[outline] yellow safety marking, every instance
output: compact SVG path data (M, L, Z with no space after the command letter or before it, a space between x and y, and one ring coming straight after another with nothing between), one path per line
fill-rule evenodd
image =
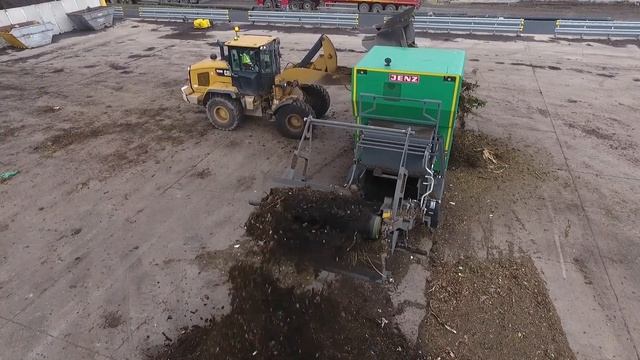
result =
M364 70L373 72L392 73L417 75L432 76L453 76L449 74L434 73L426 72L404 71L400 70L382 71L377 69L359 68L359 70Z
M457 101L460 97L456 98L458 91L460 79L457 75L456 78L454 92L452 99L451 113L450 117L449 126L447 137L445 144L445 151L448 151L451 143L451 139L453 130L453 124L455 112L455 108L457 104Z
M352 99L354 115L357 124L360 124L360 119L358 115L357 102L357 80L357 74L359 69L355 67L352 71Z

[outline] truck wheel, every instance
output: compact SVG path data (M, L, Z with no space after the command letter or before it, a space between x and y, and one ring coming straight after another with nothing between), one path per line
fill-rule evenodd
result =
M385 11L388 12L395 12L397 10L395 5L391 4L387 4L385 7Z
M275 115L276 119L276 126L278 131L285 137L293 139L300 139L304 131L305 122L304 119L310 116L315 116L314 112L310 105L301 100L296 100L288 104L284 105L278 109Z
M290 9L293 10L300 10L302 6L302 1L300 0L293 0L289 5Z
M330 107L330 98L329 94L325 88L319 85L313 85L303 86L302 89L305 95L305 100L311 107L318 118L322 118L326 114Z
M226 97L214 96L206 103L206 110L209 121L218 129L228 131L235 129L240 122L243 114L241 105L238 102Z
M371 6L371 12L376 13L378 13L383 12L384 8L383 9L383 5L376 3Z
M314 10L315 5L314 4L311 0L305 0L302 6L303 10L307 11L311 11Z
M358 8L359 12L364 13L369 12L370 7L369 6L367 3L360 3L358 6Z
M263 4L263 7L266 8L273 8L274 6L273 1L271 0L265 0Z

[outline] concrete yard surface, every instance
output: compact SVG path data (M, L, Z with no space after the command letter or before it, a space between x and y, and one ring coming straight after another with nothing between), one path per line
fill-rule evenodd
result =
M280 137L272 123L249 119L233 132L214 131L202 108L184 103L178 90L187 79L187 66L216 50L213 42L231 37L231 31L195 32L178 25L125 21L106 31L74 34L41 49L0 53L0 171L20 170L18 175L0 185L0 359L141 359L150 348L162 345L165 337L175 338L181 327L202 323L205 318L228 311L229 297L224 268L242 255L244 224L252 208L248 201L261 197L286 167L297 142ZM490 228L480 226L468 235L469 246L481 254L488 245L499 247L515 246L531 256L546 281L571 346L579 359L640 359L640 231L637 227L640 199L640 114L640 50L637 45L544 39L457 39L440 37L436 40L419 39L420 45L467 50L466 79L479 81L479 95L488 102L469 122L470 127L510 141L515 146L538 156L541 164L555 175L540 191L543 197L512 204L498 204ZM321 140L332 149L320 155L314 174L338 179L346 172L350 154L350 137L325 135ZM284 62L300 60L319 35L256 31L280 36ZM363 53L358 34L331 35L343 66L353 66ZM350 121L349 89L332 86L330 118ZM424 275L406 278L424 288ZM412 285L397 279L406 288Z

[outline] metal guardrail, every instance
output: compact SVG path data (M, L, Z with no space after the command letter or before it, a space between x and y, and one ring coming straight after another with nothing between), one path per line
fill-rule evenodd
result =
M229 10L223 10L200 8L189 8L167 7L139 7L139 16L142 18L160 20L191 20L200 18L218 21L230 22Z
M508 33L519 35L524 29L524 19L508 18L485 18L463 17L446 17L424 16L416 16L414 26L416 30L423 30L437 32L453 32L503 34Z
M122 6L111 6L114 10L114 15L113 13L114 18L123 18L124 16L123 10Z
M327 13L319 12L292 12L270 11L249 11L248 16L249 22L253 23L272 24L297 25L324 26L333 26L347 28L357 28L359 24L359 18L358 14Z
M582 37L588 36L599 37L606 36L607 38L616 37L634 37L640 40L640 22L612 21L585 21L563 20L556 20L555 36L562 35L576 35Z

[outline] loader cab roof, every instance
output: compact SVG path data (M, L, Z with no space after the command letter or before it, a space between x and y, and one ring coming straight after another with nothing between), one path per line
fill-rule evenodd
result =
M231 47L257 48L264 46L278 39L277 37L262 35L246 35L240 35L236 40L235 38L224 43L226 46Z
M387 72L392 71L396 71L410 73L432 74L437 75L441 74L457 76L461 76L464 74L465 50L429 48L406 48L387 46L374 46L356 65L356 69L365 69L383 71ZM385 58L391 59L389 66L385 66Z

